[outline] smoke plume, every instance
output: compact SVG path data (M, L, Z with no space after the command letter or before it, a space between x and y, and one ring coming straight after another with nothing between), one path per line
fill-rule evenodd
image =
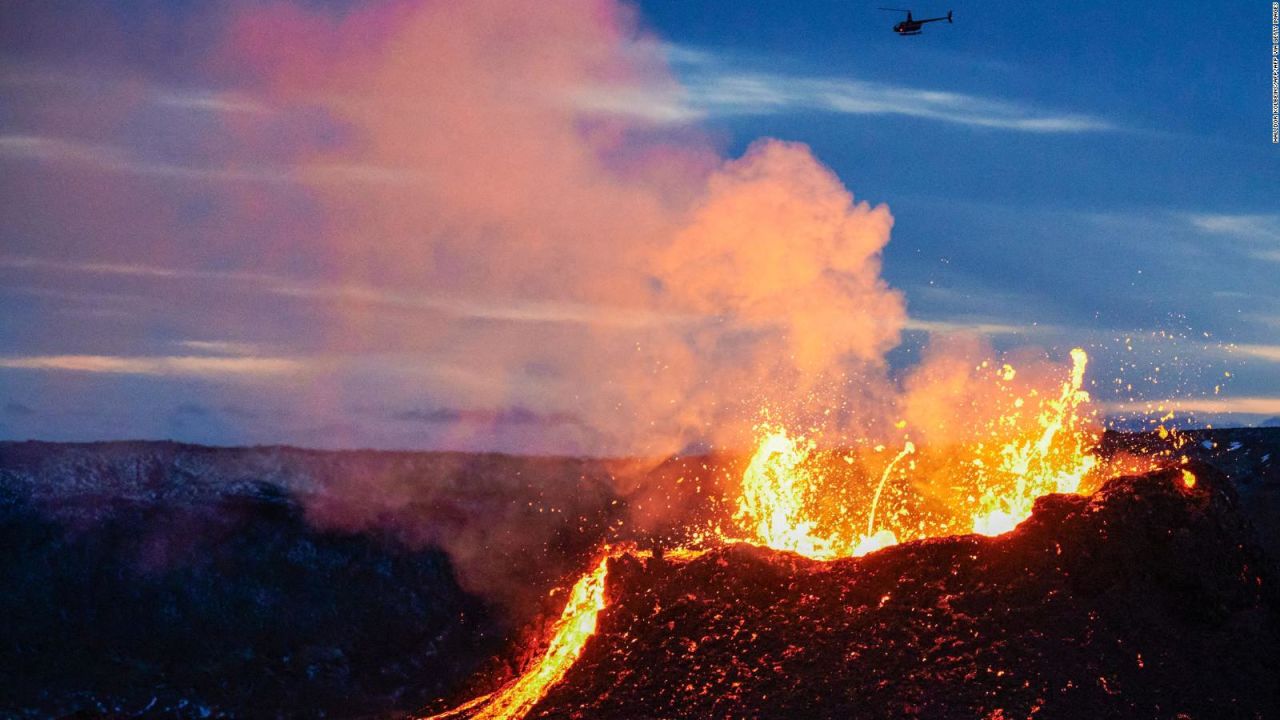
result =
M686 126L655 125L651 114L617 103L602 112L599 93L677 99L681 89L664 64L662 44L640 30L629 6L598 0L570 0L534 11L525 3L487 0L377 6L337 20L287 5L248 8L231 23L224 58L228 71L252 78L274 106L320 108L340 129L337 140L324 133L297 158L325 221L318 243L345 284L429 299L441 312L387 329L385 304L356 294L341 303L328 330L334 345L422 355L477 379L445 402L477 408L535 408L562 421L541 426L528 451L663 455L697 444L743 444L761 406L797 413L814 405L815 392L841 402L841 378L883 376L883 353L896 344L905 318L904 299L880 280L880 256L893 222L887 209L856 202L837 177L800 144L761 139L738 158L722 158L708 139ZM501 427L472 425L458 432L502 432ZM362 183L334 182L343 173L361 175Z

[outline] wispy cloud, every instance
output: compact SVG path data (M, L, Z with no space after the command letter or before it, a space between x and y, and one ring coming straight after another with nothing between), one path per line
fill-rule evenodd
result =
M4 133L0 138L0 156L23 160L84 166L103 171L177 180L279 184L310 183L355 183L370 184L403 182L409 177L405 172L392 168L332 163L295 168L264 166L236 169L212 166L188 165L142 158L128 148L55 137Z
M1228 235L1243 239L1271 241L1280 241L1280 215L1272 214L1190 214L1185 217L1194 227L1207 232Z
M1136 412L1143 413L1171 411L1185 413L1230 414L1266 416L1271 415L1280 415L1280 396L1242 396L1238 397L1171 398L1157 401L1115 403L1105 405L1108 412Z
M285 183L295 181L292 172L280 169L230 170L218 168L192 166L142 159L123 147L83 142L76 140L34 135L8 134L0 136L0 156L50 163L78 164L106 171L171 179L266 182L271 183Z
M1010 335L1023 335L1048 332L1050 328L1036 324L1020 325L975 319L939 319L927 320L912 317L908 319L904 329L935 333L972 333L991 336Z
M176 342L179 346L189 351L203 354L231 356L256 356L262 354L260 348L254 344L228 341L217 341L189 339Z
M667 50L667 59L683 69L680 85L671 84L658 87L611 86L585 89L575 97L582 110L627 115L658 123L683 123L710 116L762 115L801 111L816 111L855 115L906 116L962 125L1034 133L1073 133L1117 130L1110 121L1087 114L1050 111L1019 102L948 91L941 91L844 77L791 75L740 71L721 59L702 51L677 48Z
M1249 357L1280 363L1280 345L1248 344L1235 344L1228 346L1228 350L1234 353L1241 353Z
M19 63L0 68L0 87L42 87L93 92L98 95L118 93L138 94L140 90L146 98L159 107L223 114L246 115L272 115L277 110L261 100L241 92L223 89L167 85L136 76L113 74L81 68L29 65Z
M582 89L573 94L572 100L576 109L589 113L626 116L657 124L677 124L694 122L707 116L707 109L696 105L696 99L681 89L668 87L596 87Z
M259 291L279 296L427 311L480 320L535 323L556 323L638 328L665 324L694 322L709 319L697 316L659 313L639 308L615 307L581 303L510 298L474 298L441 296L352 284L308 283L280 276L252 272L187 269L123 263L55 261L29 257L0 256L0 268L37 269L171 280L196 280L243 283L257 286Z
M1225 236L1249 244L1248 255L1254 259L1280 263L1280 214L1191 214L1186 216L1186 220L1195 228L1204 232Z
M0 268L25 269L40 269L56 271L151 278L174 279L202 279L233 280L249 282L276 282L282 280L277 276L252 272L207 270L175 268L138 264L90 261L63 261L23 256L0 256Z
M36 355L0 357L0 368L51 371L160 376L259 376L295 373L305 369L305 364L295 359L275 357L148 356L80 355Z
M167 91L158 93L155 101L157 105L176 109L238 115L274 115L275 110L262 102L238 93L203 90L188 91Z
M353 285L281 285L272 291L283 295L381 305L406 309L430 310L455 316L483 320L534 323L555 323L639 328L670 323L687 322L698 319L690 316L662 314L640 309L579 303L508 298L479 299L436 296Z
M756 74L713 76L694 83L690 93L711 112L717 114L764 114L792 110L815 110L857 115L900 115L971 126L1041 133L1065 133L1112 130L1113 126L1107 121L1087 115L1044 112L1023 104L966 94L839 78L798 78L779 75Z

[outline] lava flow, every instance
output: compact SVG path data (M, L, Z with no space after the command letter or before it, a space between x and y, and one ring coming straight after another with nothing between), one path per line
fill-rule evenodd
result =
M430 717L442 720L471 712L470 718L489 720L523 717L545 694L549 688L560 681L579 655L588 639L595 633L597 616L605 604L604 592L608 560L616 554L607 549L594 567L577 581L571 590L563 612L553 627L548 647L540 659L515 680L491 694L483 695L449 711Z
M717 529L708 535L718 544L747 543L823 561L860 556L901 542L969 533L992 535L1005 533L1030 516L1037 498L1052 493L1078 493L1099 487L1106 478L1094 448L1099 438L1086 411L1090 395L1082 388L1088 356L1080 348L1071 352L1072 368L1056 393L1013 395L1004 384L998 387L1007 397L1007 410L978 430L979 441L957 447L919 448L907 437L888 462L874 461L889 454L884 446L838 456L863 479L860 495L849 477L834 471L813 440L791 435L783 426L762 424L758 446L743 474L733 518L738 530ZM607 549L600 560L574 585L561 618L555 623L545 653L514 682L436 717L519 718L527 714L569 670L595 631L597 615L605 608L604 590L609 560L624 551ZM995 383L1009 383L1016 371L1006 364L995 373ZM670 552L671 557L695 558L697 549L680 548ZM1194 476L1184 470L1187 488L1194 484Z

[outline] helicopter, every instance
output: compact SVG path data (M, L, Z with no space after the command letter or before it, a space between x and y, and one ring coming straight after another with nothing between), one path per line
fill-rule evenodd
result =
M922 34L922 28L923 24L930 22L945 20L949 23L953 22L951 10L945 17L930 18L917 20L913 18L911 11L902 9L882 7L878 9L890 11L905 12L907 16L905 20L898 23L893 26L893 31L901 36L916 35Z

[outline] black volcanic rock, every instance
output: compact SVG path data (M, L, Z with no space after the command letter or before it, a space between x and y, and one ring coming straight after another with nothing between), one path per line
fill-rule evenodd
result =
M305 521L301 507L277 486L245 484L196 504L154 501L117 495L94 498L91 511L53 514L33 503L28 487L3 481L0 492L0 716L44 718L64 715L128 717L349 717L408 710L452 689L503 645L483 602L459 588L447 557L437 549L412 550L385 536L318 531Z
M1271 573L1238 509L1236 495L1219 473L1196 464L1197 484L1186 489L1177 470L1114 480L1092 497L1052 496L1041 499L1032 518L1004 537L963 536L906 544L861 558L825 563L745 546L718 549L685 564L621 557L610 564L607 607L582 657L532 714L541 718L1086 718L1127 717L1280 718L1280 611Z
M627 513L626 501L613 491L614 463L597 459L513 456L491 453L366 451L322 451L285 447L216 448L168 442L121 442L93 443L0 442L0 485L22 490L40 510L68 525L93 524L125 500L171 510L209 508L235 496L252 496L262 487L278 488L304 508L307 521L315 527L352 533L393 534L408 547L435 547L448 553L461 583L524 623L548 588L569 573L582 554L590 554Z
M1185 455L1196 461L1211 465L1228 477L1239 498L1238 508L1247 516L1257 530L1264 549L1273 561L1280 560L1280 428L1232 428L1192 430L1179 433L1176 447L1154 433L1105 433L1100 450L1104 455L1123 453L1146 455L1172 451L1174 457Z

